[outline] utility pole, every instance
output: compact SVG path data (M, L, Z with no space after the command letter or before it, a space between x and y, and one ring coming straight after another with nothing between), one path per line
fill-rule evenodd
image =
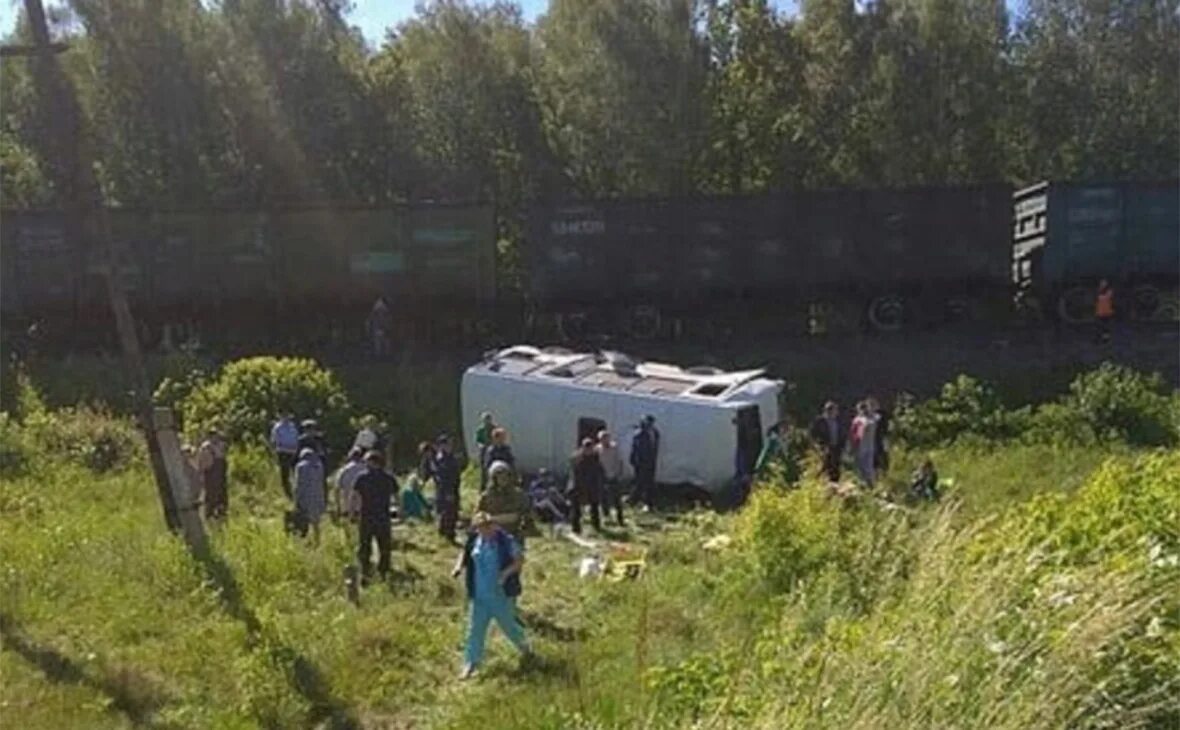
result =
M65 46L51 43L42 0L23 0L35 43L31 47L9 47L5 55L31 55L34 79L50 110L48 122L56 151L51 167L65 203L67 235L81 243L80 252L94 251L105 279L107 293L126 364L132 377L137 418L148 448L148 453L167 527L174 532L182 530L191 547L203 542L204 534L190 491L183 477L170 479L168 465L181 457L174 437L170 440L167 456L162 450L151 400L152 396L133 317L124 292L111 235L109 219L94 170L89 140L83 132L83 120L71 82L62 71L55 56ZM160 424L164 432L171 428L171 419L165 416ZM173 464L173 473L182 472Z

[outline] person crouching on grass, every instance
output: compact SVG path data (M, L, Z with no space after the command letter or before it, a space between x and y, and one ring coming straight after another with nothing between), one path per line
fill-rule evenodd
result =
M464 656L464 664L460 678L467 679L473 675L483 657L484 647L489 624L494 620L511 643L519 650L526 661L533 656L521 624L516 615L516 601L522 590L520 572L523 565L523 552L512 536L498 526L487 512L477 512L472 519L473 529L457 559L452 574L455 578L465 572L467 594L470 605L470 621Z

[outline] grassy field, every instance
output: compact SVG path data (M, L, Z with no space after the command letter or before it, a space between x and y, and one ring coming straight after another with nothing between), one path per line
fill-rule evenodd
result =
M448 575L455 552L423 524L395 528L395 580L365 591L360 608L347 602L341 574L352 552L348 531L334 525L318 550L283 534L278 482L261 454L235 454L229 524L214 532L209 554L192 557L163 528L152 485L141 464L101 476L68 462L34 463L0 485L0 629L0 726L28 728L527 727L946 727L1173 726L1180 718L1180 638L1179 460L1176 454L1148 455L1022 446L990 453L951 449L936 453L942 472L957 485L945 509L889 510L870 499L854 505L833 502L813 483L794 491L768 486L739 516L693 513L646 521L608 536L646 546L649 569L639 581L586 581L575 575L583 550L563 539L540 536L530 540L522 613L542 661L524 670L503 641L493 638L487 667L473 683L457 681L465 606L461 586ZM728 549L706 550L705 541L723 533L733 540Z

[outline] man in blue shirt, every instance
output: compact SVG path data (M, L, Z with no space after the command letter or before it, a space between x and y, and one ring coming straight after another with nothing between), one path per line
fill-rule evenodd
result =
M299 450L299 430L293 419L293 413L285 410L272 427L270 438L270 442L278 463L281 483L285 494L288 498L292 497L291 475L297 461Z

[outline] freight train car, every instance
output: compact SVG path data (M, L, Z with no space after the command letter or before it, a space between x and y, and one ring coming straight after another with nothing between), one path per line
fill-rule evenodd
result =
M459 328L495 297L495 216L491 205L416 205L397 207L306 206L263 210L211 209L150 211L111 209L109 217L118 270L135 313L149 335L160 335L166 326L197 330L208 339L231 331L242 339L259 342L285 338L295 329L308 336L343 330L359 336L369 307L380 294L390 301L402 325ZM7 326L36 320L56 331L81 336L88 332L109 333L103 271L96 254L67 231L67 218L59 211L6 210L0 216L0 280L3 316Z
M1114 286L1117 313L1138 320L1176 320L1180 315L1176 288L1180 279L1180 185L1177 181L1161 182L1085 183L1040 183L1014 193L1013 281L1030 308L1071 323L1093 319L1095 284L1104 277Z
M749 327L760 317L781 332L784 326L825 326L837 313L880 330L896 330L907 323L932 322L983 314L985 302L1006 296L1010 261L1010 187L990 186L867 191L841 190L709 198L568 201L533 205L528 224L529 290L538 308L552 316L561 333L574 340L596 331L626 331L636 337L652 337L669 330L669 323L701 325L709 332Z

